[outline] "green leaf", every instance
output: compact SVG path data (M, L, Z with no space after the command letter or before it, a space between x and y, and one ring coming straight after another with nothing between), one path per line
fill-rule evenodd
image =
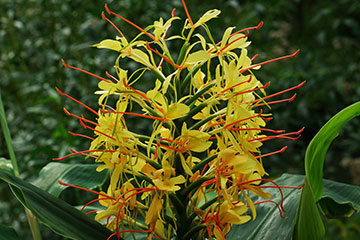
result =
M293 235L293 227L295 223L297 208L302 190L283 188L284 202L284 208L286 212L282 214L286 217L285 219L280 217L279 211L275 204L269 203L264 203L256 205L257 215L256 219L245 224L239 225L233 225L232 229L226 237L229 240L260 240L264 239L268 240L291 239ZM360 211L360 187L328 180L324 180L324 198L331 198L340 203L347 203L354 207L354 211ZM304 175L283 174L280 178L273 180L280 186L288 186L299 187L304 181ZM272 197L271 199L279 204L281 200L278 188L269 188L264 190L270 193ZM262 198L255 196L250 197L255 203L264 200ZM270 183L266 183L261 186L275 186ZM307 220L310 224L313 219L308 218ZM305 199L309 197L312 198L308 194ZM307 239L315 239L313 238L304 238ZM309 190L304 191L308 192Z
M74 208L63 200L59 199L39 188L7 173L0 169L0 179L1 179L8 183L14 194L23 205L27 208L44 224L59 234L68 238L75 239L93 240L106 239L112 234L112 232L100 224Z
M328 180L324 180L324 189L323 198L319 200L319 204L324 214L329 218L350 217L354 211L360 212L360 187L352 185L330 181Z
M0 226L0 240L20 240L20 239L17 234L15 230L12 228L7 226L1 225Z
M4 170L10 173L13 173L13 168L12 164L10 160L4 158L0 158L0 169Z
M323 239L325 233L325 229L319 212L315 202L311 187L305 177L305 184L301 193L300 201L299 206L297 212L295 224L294 228L293 239L305 240L308 239Z
M319 201L322 196L323 192L322 178L323 176L323 166L326 153L331 143L339 134L340 129L342 126L353 118L360 115L360 101L344 109L338 113L325 124L311 141L307 149L305 159L305 165L306 173L310 185L314 194L315 201Z
M53 162L46 165L40 172L39 177L32 183L36 186L57 197L61 194L60 193L68 186L60 185L57 180L67 183L79 186L84 188L91 189L95 188L99 186L103 185L107 177L108 171L97 172L96 169L99 165L95 164L72 164Z

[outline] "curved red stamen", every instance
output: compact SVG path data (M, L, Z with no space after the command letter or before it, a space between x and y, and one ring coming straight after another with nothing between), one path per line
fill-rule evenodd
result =
M257 64L251 66L247 68L240 70L240 73L242 73L246 71L257 67L260 66L273 62L278 61L284 59L295 57L299 52L301 50L297 50L296 52L290 55L285 56L277 58L270 60Z
M190 24L191 24L192 28L194 25L191 18L187 8L184 0L182 0L182 3L188 19Z
M102 15L101 13L102 18L110 23L120 34L124 39L125 37L123 34L115 24L107 18L106 17L103 11L102 10Z
M257 158L261 158L273 155L275 154L284 152L287 148L287 146L286 146L281 149L280 150L265 154L254 157L256 158L259 159Z
M156 40L154 36L147 32L143 29L134 23L119 15L113 12L109 9L107 4L105 4L105 8L108 13L114 15L118 17L129 24L136 28L140 31L147 35L149 37L154 41Z
M238 182L237 185L243 185L255 182L261 181L265 181L270 182L276 186L277 189L278 187L281 197L281 204L280 204L282 211L284 211L285 213L285 211L283 207L283 199L284 199L282 190L281 189L277 183L269 179L255 179L251 180L242 182ZM257 188L261 186L251 185L251 187L254 187Z
M119 220L120 212L122 209L122 208L128 199L132 198L132 197L137 195L138 194L143 193L148 191L152 191L155 189L153 188L149 188L150 190L147 189L139 191L140 192L136 192L125 198L119 207L118 214L117 212L116 219L116 229L117 229L116 231L118 238L120 233L119 228ZM119 197L118 200L115 201L118 202L120 198ZM124 195L123 193L122 196Z
M85 215L88 215L93 213L97 213L98 211L99 210L95 210L85 213Z
M100 198L92 200L84 205L81 209L80 211L82 211L89 205L93 203L98 201L103 200L112 199L109 197L105 197L107 198Z
M69 68L85 73L89 75L97 78L106 82L111 83L113 83L109 80L104 78L97 75L84 70L67 64L66 63L63 59L61 60L65 67Z
M68 97L68 98L84 107L98 116L98 113L94 110L81 102L70 96L61 91L56 87L57 92L61 95L64 96Z
M281 219L282 218L287 218L283 216L282 213L282 212L279 206L275 201L269 200L266 200L259 202L253 204L256 205L268 202L274 203L277 207L279 211ZM284 209L283 211L285 212Z
M113 200L115 200L115 198L107 195L107 194L95 191L81 187L74 185L65 183L59 180L58 179L58 183L62 185L76 188L86 191L99 195L103 196L107 198L109 198Z

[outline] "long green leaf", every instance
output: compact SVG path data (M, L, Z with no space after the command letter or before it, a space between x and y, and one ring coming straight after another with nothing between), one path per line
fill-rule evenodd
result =
M307 149L305 159L305 168L309 183L311 186L314 196L316 203L322 197L323 191L322 179L323 175L323 168L325 156L328 149L331 143L339 134L340 128L346 123L355 117L360 116L360 101L344 109L338 113L325 124L311 141Z
M92 189L102 185L105 181L107 177L108 171L97 172L96 169L99 165L95 164L72 164L53 162L46 165L40 172L39 177L32 183L36 186L57 197L68 186L60 185L57 180L75 185L89 189Z
M12 228L7 226L1 225L0 226L0 240L20 240L20 239L17 234L15 230Z
M0 169L0 178L9 184L13 192L20 202L27 208L44 224L61 235L72 239L97 240L106 240L112 233L112 232L97 222L90 218L62 200L57 198L41 189L18 178Z

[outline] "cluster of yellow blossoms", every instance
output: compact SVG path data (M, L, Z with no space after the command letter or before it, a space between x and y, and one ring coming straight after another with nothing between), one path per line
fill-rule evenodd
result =
M243 224L256 217L255 203L250 199L250 192L268 200L270 195L262 190L260 184L266 174L262 164L262 157L273 154L261 155L260 148L264 141L276 138L295 139L300 132L288 133L263 128L271 117L271 113L265 113L270 104L292 100L295 97L269 102L265 101L300 86L304 83L279 93L267 96L264 90L269 84L263 85L252 72L268 62L294 56L298 53L257 64L251 64L256 56L251 59L246 48L250 43L248 36L249 31L261 28L262 22L257 26L235 31L235 26L226 29L220 42L215 42L206 23L220 14L220 10L209 10L194 24L183 2L187 17L180 35L167 37L167 33L173 21L178 20L174 15L166 22L161 18L145 30L112 11L106 6L107 13L118 17L139 29L140 34L129 42L123 34L103 13L103 18L114 26L120 35L115 40L107 39L93 46L109 49L120 53L115 65L116 77L107 73L104 78L65 64L65 66L85 72L100 79L98 95L99 111L92 110L97 117L97 122L93 122L82 117L78 117L85 128L92 129L95 134L88 151L83 151L100 163L98 171L108 170L110 174L110 182L106 192L100 192L97 201L107 209L96 212L96 220L106 222L108 228L114 232L113 236L120 238L140 232L147 234L148 238L165 239L224 239L233 224ZM147 137L127 127L126 121L137 117L142 118L152 125L152 133ZM149 71L154 75L153 88L145 92L135 88L145 71ZM138 70L130 74L121 64L122 58L130 58L141 66ZM177 55L169 53L168 41L183 41L183 46ZM131 111L134 105L140 106L141 111L135 112ZM200 27L206 32L205 37L196 29ZM115 102L115 106L109 106L109 102ZM273 134L268 137L264 132ZM168 68L163 67L167 63Z

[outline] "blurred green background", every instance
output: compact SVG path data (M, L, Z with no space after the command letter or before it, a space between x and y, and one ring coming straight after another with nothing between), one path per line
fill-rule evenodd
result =
M86 133L77 121L66 116L62 110L64 105L75 114L87 114L82 108L57 94L56 87L91 106L96 107L97 99L93 93L97 90L97 80L79 72L64 68L61 62L62 57L70 64L104 76L106 71L112 71L117 53L89 47L106 38L115 38L117 33L112 26L100 18L105 2L114 11L144 27L161 18L168 19L173 8L177 8L176 15L186 19L180 0L122 0L110 1L52 0L0 0L0 88L22 177L30 181L36 178L41 168L55 157L67 155L69 146L79 150L87 148L88 142L69 136L67 131ZM239 29L255 25L264 20L263 28L248 35L252 43L249 49L249 56L259 54L258 62L293 53L297 49L302 50L296 58L267 65L254 74L265 83L271 80L268 95L295 85L305 80L307 84L297 91L297 97L293 102L273 105L274 118L269 124L269 128L296 131L305 126L302 136L298 141L273 141L264 145L263 153L274 151L287 144L288 148L284 153L264 159L264 166L271 176L276 176L284 172L303 174L305 150L311 139L328 119L346 106L360 100L360 2L355 0L275 0L271 1L249 0L187 0L187 5L194 21L209 9L217 8L223 13L209 23L215 38L219 41L226 27L235 26ZM355 119L343 128L340 136L332 145L325 163L325 178L360 185L360 120ZM12 195L7 185L0 182L0 224L12 225L23 239L32 239L26 224L26 218L22 208ZM327 239L355 239L359 232L359 214L350 219L329 221ZM110 17L128 38L135 36L138 31L117 18ZM66 191L60 196L75 205L83 203L83 194ZM0 157L9 158L4 139L0 134ZM44 239L61 239L43 226ZM148 126L134 120L133 127L140 131L148 131ZM150 75L141 80L145 87L152 86L153 80ZM123 68L132 70L135 66L130 62L124 62ZM82 158L71 158L66 162L87 162ZM177 33L181 26L174 24L172 32Z

